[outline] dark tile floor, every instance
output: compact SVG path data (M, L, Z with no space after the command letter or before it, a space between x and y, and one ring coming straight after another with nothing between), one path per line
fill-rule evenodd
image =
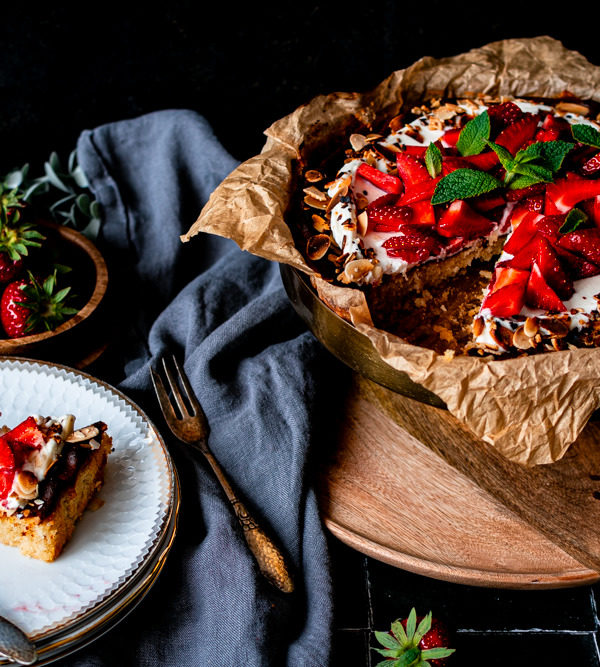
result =
M387 630L394 619L407 615L413 605L420 614L430 611L447 624L452 634L452 646L456 651L449 664L458 667L484 666L489 667L528 667L568 665L574 667L600 667L600 654L598 646L598 617L596 602L600 586L540 591L517 591L471 587L434 580L397 569L360 554L332 537L330 541L336 608L332 667L374 667L382 658L368 647L378 644L373 635L373 630Z

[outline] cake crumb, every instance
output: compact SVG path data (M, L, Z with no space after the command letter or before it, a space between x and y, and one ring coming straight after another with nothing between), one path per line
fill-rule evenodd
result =
M492 276L493 275L491 271L485 270L480 270L479 273L480 276L488 280L491 280Z
M445 362L446 361L451 361L455 356L455 351L450 349L445 349L443 357Z
M433 330L438 334L441 339L449 343L454 342L454 337L452 333L448 328L438 325L433 325Z

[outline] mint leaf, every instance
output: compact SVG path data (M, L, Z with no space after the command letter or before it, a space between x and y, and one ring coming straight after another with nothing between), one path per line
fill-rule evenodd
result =
M432 204L440 204L459 199L464 199L477 196L489 192L502 186L500 181L487 173L479 170L466 168L464 169L457 169L441 179L437 185L431 201Z
M571 125L572 136L579 142L583 144L598 148L600 148L600 132L590 125L584 124Z
M553 172L545 167L544 166L530 163L516 163L513 168L511 175L519 175L526 176L532 179L537 179L538 182L552 182L553 178ZM511 179L505 179L505 183L509 185Z
M537 184L543 182L538 178L534 178L529 176L521 175L516 175L510 182L509 186L508 184L509 189L513 189L516 190L526 188Z
M465 125L460 134L456 146L462 156L478 155L486 147L490 134L490 119L486 110L472 119Z
M564 234L574 231L586 223L589 219L587 214L583 211L574 207L567 215L563 224L559 229L559 233Z
M441 172L442 168L442 154L436 143L430 143L425 154L425 164L430 175L433 178L437 177Z
M515 160L510 152L504 147L491 141L487 141L487 143L494 151L497 155L499 159L501 164L507 172L511 171L515 163Z
M542 165L554 172L556 172L560 169L565 158L568 153L574 146L572 142L558 141L537 142L518 152L515 158L518 162L531 161L535 160L540 161Z

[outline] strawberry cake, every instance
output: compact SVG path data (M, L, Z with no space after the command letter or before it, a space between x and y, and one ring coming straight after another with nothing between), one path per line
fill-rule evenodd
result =
M444 352L509 356L600 344L600 125L594 105L565 96L562 100L495 100L483 96L450 101L434 100L390 121L385 133L353 134L343 163L328 183L320 168L305 171L304 208L311 212L306 255L325 279L364 290L376 325L391 331L410 341Z
M72 535L78 520L94 495L103 484L105 464L113 443L102 421L74 431L74 416L65 415L59 418L31 416L12 429L4 427L0 436L0 543L18 547L24 555L47 561L54 561Z

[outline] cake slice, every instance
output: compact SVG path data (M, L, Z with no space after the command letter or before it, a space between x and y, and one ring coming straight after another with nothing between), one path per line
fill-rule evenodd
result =
M345 162L320 194L312 171L312 185L305 190L305 204L325 211L312 216L317 235L308 239L307 256L314 261L330 259L334 266L333 281L365 289L376 325L415 341L414 326L439 333L457 352L511 355L600 344L600 217L600 124L589 118L589 105L572 101L494 100L482 98L448 101L437 100L412 110L412 119L394 119L389 123L390 134L351 135ZM411 293L416 316L405 313Z
M4 428L0 438L0 543L18 547L24 555L47 561L55 560L73 533L77 522L93 497L103 484L106 461L112 446L112 441L103 422L98 422L74 431L74 417L68 414L58 418L31 416L11 430Z

